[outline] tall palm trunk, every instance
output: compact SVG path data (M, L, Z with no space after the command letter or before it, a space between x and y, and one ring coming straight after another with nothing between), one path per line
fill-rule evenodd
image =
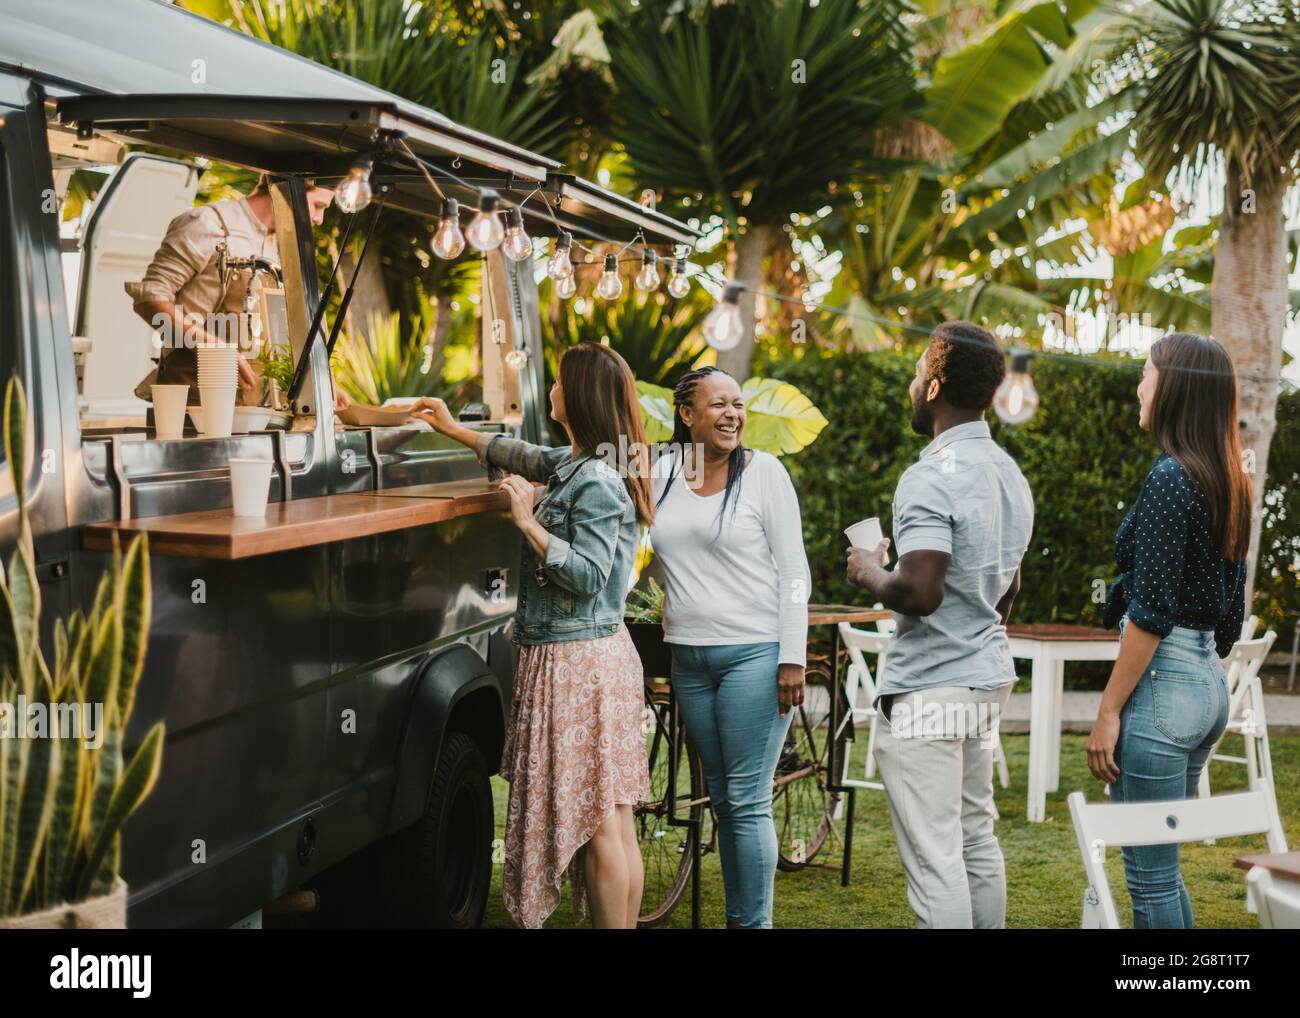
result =
M1220 221L1212 288L1212 334L1224 345L1238 373L1241 439L1252 472L1253 506L1247 581L1247 610L1249 614L1260 541L1262 507L1269 448L1276 426L1276 412L1282 356L1282 339L1288 302L1286 235L1283 200L1286 189L1285 178L1274 166L1265 164L1253 175L1253 206L1239 170L1234 164L1228 170L1224 212Z
M740 297L739 305L745 327L744 336L736 347L718 354L718 366L742 383L749 377L755 346L755 296L763 281L763 264L774 228L763 225L754 225L733 245L729 262L729 278L747 287Z

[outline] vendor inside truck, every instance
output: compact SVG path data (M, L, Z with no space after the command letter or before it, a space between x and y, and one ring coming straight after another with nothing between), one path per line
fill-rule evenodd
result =
M255 406L263 400L259 375L246 355L250 345L242 325L249 309L257 306L255 290L261 286L260 271L278 273L279 261L274 235L275 224L268 182L264 175L250 195L197 206L173 218L142 279L124 284L136 314L157 331L159 347L157 366L135 387L136 396L150 403L152 384L190 384L190 404L199 404L194 344L240 341L239 370L240 402ZM321 226L334 193L331 189L308 180L306 198L312 226ZM345 409L350 403L345 394L335 387L335 409Z

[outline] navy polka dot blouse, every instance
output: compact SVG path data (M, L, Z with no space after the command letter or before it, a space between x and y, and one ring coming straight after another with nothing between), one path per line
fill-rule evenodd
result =
M1165 638L1174 627L1214 631L1218 654L1225 657L1240 635L1244 614L1245 563L1226 563L1214 540L1209 507L1177 460L1162 451L1145 479L1138 499L1123 521L1116 535L1115 552L1120 575L1111 586L1103 615L1107 629L1116 626L1125 613L1138 627Z

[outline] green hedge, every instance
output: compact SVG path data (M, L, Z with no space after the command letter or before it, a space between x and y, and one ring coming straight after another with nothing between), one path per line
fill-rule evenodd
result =
M1034 535L1024 561L1022 589L1012 617L1018 621L1099 623L1105 586L1114 574L1113 538L1157 452L1137 422L1136 388L1141 364L1127 359L1081 358L1036 358L1031 369L1042 403L1029 423L1013 428L992 419L993 435L1017 461L1033 489L1037 514ZM864 517L879 515L888 534L892 525L891 498L899 477L926 442L910 432L907 389L914 371L915 354L887 351L867 354L800 357L767 365L763 372L795 383L819 408L831 423L811 446L785 460L800 493L805 536L817 602L859 603L865 595L846 581L843 528ZM1295 620L1282 621L1287 612L1300 609L1300 590L1294 561L1300 553L1300 392L1284 393L1278 409L1279 428L1271 453L1262 556L1255 608L1267 624L1288 635Z

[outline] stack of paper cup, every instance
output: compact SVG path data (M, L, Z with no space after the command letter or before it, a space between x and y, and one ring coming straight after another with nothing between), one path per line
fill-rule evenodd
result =
M238 517L260 517L265 515L268 500L272 461L251 459L231 458L229 464L232 492L233 514Z
M238 384L238 348L234 345L214 345L197 346L197 381L203 408L204 434L208 437L229 437L232 432L233 414Z
M189 384L172 385L162 384L155 384L151 386L154 412L156 438L162 440L182 438L189 388Z

